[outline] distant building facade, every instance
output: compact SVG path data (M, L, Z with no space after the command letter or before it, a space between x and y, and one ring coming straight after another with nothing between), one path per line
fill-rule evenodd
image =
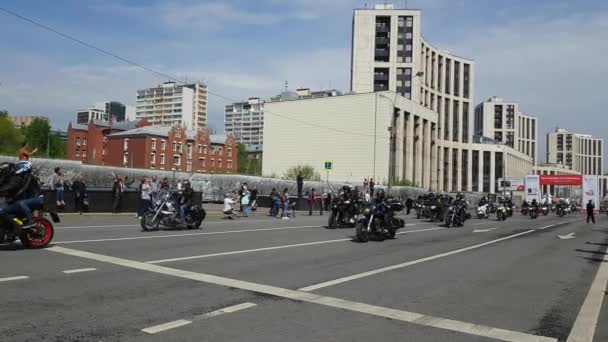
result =
M547 162L554 164L562 164L577 172L588 175L603 175L603 139L595 138L591 135L574 133L568 131L564 129L556 129L555 131L547 134Z
M257 98L249 98L248 101L233 103L225 106L224 125L224 130L226 134L232 134L239 143L247 145L259 145L263 143L263 135L264 115L263 110L264 102Z
M120 102L112 101L105 103L105 111L112 120L117 122L121 122L126 121L126 106Z
M92 107L92 108L81 110L77 112L77 118L76 123L82 125L87 125L91 121L95 120L98 121L102 121L109 122L110 118L109 114L103 109Z
M69 124L67 134L66 159L80 161L86 164L101 165L108 165L106 163L109 152L107 144L107 136L111 134L136 128L139 125L146 125L146 121L138 123L132 122L113 123L106 121L92 120L86 124Z
M176 125L184 127L189 130L206 128L207 122L207 86L201 83L197 83L182 85L178 85L174 82L167 82L154 88L143 89L137 91L136 120L146 119L154 126L164 126L171 127Z
M238 169L237 161L238 150L235 138L231 135L210 135L207 129L193 130L186 130L178 126L171 127L146 126L135 129L113 133L107 136L107 146L108 154L105 165L124 167L165 170L172 170L195 173L236 173Z
M8 117L8 119L12 122L15 127L20 128L29 126L34 120L38 119L43 120L48 122L49 121L48 117L42 116L16 116L12 117Z
M521 152L537 160L537 143L538 131L537 118L522 113L519 109L519 104L515 102L507 102L499 97L492 97L487 100L479 104L475 108L474 121L474 140L479 141L488 138L494 142L500 144L504 144Z

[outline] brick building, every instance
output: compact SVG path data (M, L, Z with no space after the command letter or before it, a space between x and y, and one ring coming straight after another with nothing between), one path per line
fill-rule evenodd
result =
M108 153L105 160L105 165L139 168L205 173L237 173L237 163L238 149L234 137L230 135L210 135L206 129L194 130L186 130L181 127L143 126L132 130L117 132L108 135L106 149Z
M108 153L107 144L107 136L111 134L125 131L136 128L147 124L145 121L138 124L134 122L130 122L110 123L106 121L92 120L87 124L74 124L70 123L68 127L68 134L66 152L66 158L70 160L82 161L84 163L98 165L107 165L106 161Z

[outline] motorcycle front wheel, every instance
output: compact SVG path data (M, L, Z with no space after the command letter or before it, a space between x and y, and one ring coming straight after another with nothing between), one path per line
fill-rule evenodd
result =
M328 223L328 228L331 229L336 229L338 225L337 220L337 215L335 211L332 211L329 216Z
M369 234L367 230L367 227L363 221L358 223L357 224L355 228L356 230L356 237L359 242L361 242L365 243L369 241Z
M153 211L149 211L145 213L144 214L140 221L141 228L145 231L154 231L158 229L160 222L158 215L155 220L154 217L157 214Z

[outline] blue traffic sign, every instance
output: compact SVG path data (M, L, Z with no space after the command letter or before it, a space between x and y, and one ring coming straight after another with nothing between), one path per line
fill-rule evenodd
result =
M324 164L324 169L327 170L332 170L333 164L333 162L329 161L325 161Z

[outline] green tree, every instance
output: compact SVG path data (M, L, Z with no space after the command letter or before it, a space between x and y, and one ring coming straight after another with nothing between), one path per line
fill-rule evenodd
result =
M246 175L254 175L258 176L261 175L261 166L262 159L253 159L249 158L245 145L239 143L238 148L237 157L238 169L238 173Z
M44 156L50 158L64 158L66 148L65 143L58 135L51 132L51 128L47 120L35 118L31 124L24 129L25 140L31 148L37 148L39 152L36 154L39 156Z
M0 153L2 154L16 156L22 140L23 139L21 133L18 129L14 127L13 123L8 119L8 113L5 111L0 111Z
M315 181L320 181L321 177L319 173L315 171L313 167L309 165L297 165L299 166L292 167L286 170L284 177L291 180L296 180L299 173L302 172L302 177L303 175L304 180Z

